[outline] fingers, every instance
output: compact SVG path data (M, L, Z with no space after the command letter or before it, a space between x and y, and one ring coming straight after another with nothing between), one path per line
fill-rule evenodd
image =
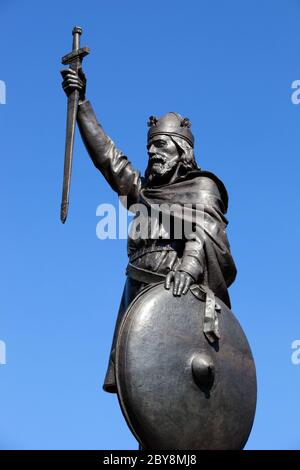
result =
M83 82L73 70L69 69L61 70L61 74L63 77L62 87L66 94L69 95L73 91L76 89L80 91L84 90L84 88L85 84Z
M63 84L77 84L81 86L82 88L84 85L84 84L81 79L77 76L73 76L68 74L69 75L66 75L63 81Z
M174 271L170 271L167 275L165 281L165 288L169 290L170 288L170 286L174 276Z
M83 87L86 83L86 78L85 74L81 68L78 71L78 73L72 69L68 68L67 69L63 69L60 71L62 78L63 76L64 81L67 80L79 80Z
M181 296L185 287L188 276L189 277L186 273L182 272L178 272L178 282L177 289L174 295ZM174 286L175 288L175 285Z
M68 96L75 90L79 90L79 94L81 92L82 88L79 84L65 84L67 85L63 85L63 89L67 96Z
M174 296L178 296L185 295L188 291L189 288L193 281L193 278L187 273L178 271L174 272L175 271L170 271L167 275L165 281L165 288L169 290L172 282L173 282L173 294Z
M82 88L78 85L76 85L70 84L72 85L68 85L64 87L63 85L63 88L64 90L67 95L71 94L74 90L79 90L79 92Z
M69 68L65 68L67 69L62 69L60 72L63 78L65 78L66 75L70 75L77 76L77 73L73 70Z
M176 271L174 277L173 294L175 296L179 295L181 283L182 283L181 274L180 272Z
M63 81L62 86L64 89L68 87L69 86L74 86L79 88L80 89L84 88L83 87L83 83L78 79L72 79L68 78Z
M184 287L182 293L184 295L188 292L189 288L193 281L192 277L191 276L187 276L185 282Z

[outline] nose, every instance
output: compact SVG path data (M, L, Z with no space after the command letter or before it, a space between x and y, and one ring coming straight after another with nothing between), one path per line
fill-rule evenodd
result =
M153 156L156 152L155 147L152 143L148 149L148 153L149 157Z

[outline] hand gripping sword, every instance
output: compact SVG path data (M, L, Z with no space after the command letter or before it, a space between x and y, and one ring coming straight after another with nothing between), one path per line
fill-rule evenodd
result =
M71 176L75 129L79 97L79 90L75 89L68 97L67 112L66 137L65 148L64 170L63 185L61 208L60 218L62 223L65 223L68 214L69 198ZM69 68L77 72L81 69L82 58L89 54L90 50L88 47L80 48L80 36L82 33L82 28L75 26L72 31L73 37L73 48L72 52L64 56L61 61L63 65L69 64Z

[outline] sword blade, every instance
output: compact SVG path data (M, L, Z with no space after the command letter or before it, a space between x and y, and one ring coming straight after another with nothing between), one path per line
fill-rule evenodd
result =
M67 113L66 134L64 168L63 186L60 216L61 222L65 223L68 214L69 200L70 186L72 167L74 140L77 115L79 100L79 90L74 90L68 97ZM81 67L82 59L91 52L88 47L80 48L80 36L82 33L82 29L76 25L72 31L73 39L72 52L66 55L62 59L62 63L70 66L68 67L77 73Z
M74 90L68 98L67 113L66 136L65 150L64 169L63 186L61 208L60 218L62 223L65 223L68 214L69 200L70 187L72 167L73 154L75 131L77 112L78 108L79 94L79 90Z

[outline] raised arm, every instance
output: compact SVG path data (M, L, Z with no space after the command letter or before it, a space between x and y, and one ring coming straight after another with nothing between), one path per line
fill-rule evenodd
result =
M82 70L79 76L73 71L69 69L61 72L64 79L62 86L67 95L75 88L80 90L80 100L78 109L77 120L80 131L83 141L92 160L97 169L101 172L112 188L115 191L122 196L128 196L128 206L137 202L141 185L140 173L134 169L132 165L121 151L117 149L114 143L104 131L102 127L98 122L95 114L90 102L85 99L86 80Z
M89 101L84 101L79 106L77 120L83 141L92 160L97 169L100 170L114 191L121 195L129 196L133 203L137 201L141 183L139 172L135 170L124 154L117 149L113 141L107 136L102 127L98 122L92 107Z

